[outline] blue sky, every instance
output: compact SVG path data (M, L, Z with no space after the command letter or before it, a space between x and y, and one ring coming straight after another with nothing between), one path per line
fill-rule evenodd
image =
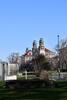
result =
M0 0L0 58L4 60L5 59L8 57L11 52L20 52L18 53L23 54L26 48L27 47L31 49L33 40L37 39L37 44L39 40L41 36L42 37L44 38L45 46L46 47L52 50L54 50L55 46L57 43L57 37L58 33L60 35L60 39L67 38L67 0Z

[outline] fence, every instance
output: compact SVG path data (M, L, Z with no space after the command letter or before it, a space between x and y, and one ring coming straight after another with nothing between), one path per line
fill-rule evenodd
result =
M49 74L49 79L60 80L58 79L63 80L67 80L67 72L60 72L60 76L59 78L59 73L56 71L50 71Z

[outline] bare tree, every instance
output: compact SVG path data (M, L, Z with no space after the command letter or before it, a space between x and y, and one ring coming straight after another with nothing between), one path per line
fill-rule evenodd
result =
M60 69L63 70L67 71L67 39L64 39L60 41L59 44L59 55L58 54L57 61L58 63L58 57L60 58L59 59ZM57 44L56 49L58 52L58 46Z
M14 52L10 54L8 58L8 61L11 63L18 63L19 59L19 53L14 53Z

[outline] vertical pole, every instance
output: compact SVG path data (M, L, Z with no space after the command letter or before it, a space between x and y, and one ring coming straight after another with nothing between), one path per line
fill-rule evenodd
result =
M10 64L8 64L8 77L10 74Z
M27 81L27 70L25 70L25 78Z
M59 55L60 51L59 50L59 35L57 35L58 39L58 60L60 60ZM59 66L60 68L60 65Z
M58 68L59 78L60 80L60 53L59 42L59 35L57 35L58 39Z
M4 82L5 74L5 63L3 63L3 70L2 68L3 74L2 75L3 77L2 78Z

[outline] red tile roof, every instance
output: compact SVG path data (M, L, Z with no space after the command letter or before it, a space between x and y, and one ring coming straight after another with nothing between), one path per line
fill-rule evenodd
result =
M32 56L32 50L28 50L28 52L27 52L22 56Z

